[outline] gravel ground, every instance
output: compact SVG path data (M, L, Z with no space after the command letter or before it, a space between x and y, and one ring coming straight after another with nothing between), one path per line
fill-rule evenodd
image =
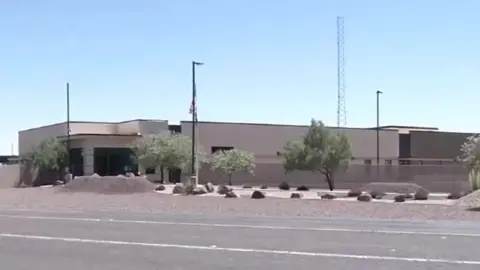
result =
M104 195L89 193L69 193L57 192L55 188L24 188L22 189L8 189L0 190L0 208L64 211L123 211L143 213L161 213L174 211L188 213L228 213L244 215L293 216L352 217L398 219L433 220L480 220L480 213L466 210L460 206L448 205L441 205L373 203L317 200L297 200L268 198L261 200L256 200L245 198L233 199L205 196L200 197L192 196L176 196L153 193L121 195Z

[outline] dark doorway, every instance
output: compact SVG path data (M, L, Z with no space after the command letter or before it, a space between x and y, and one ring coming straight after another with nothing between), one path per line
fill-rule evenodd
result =
M132 150L128 148L94 148L94 172L102 176L113 176L130 172L136 173L138 170L138 165L134 162L135 158L134 154Z
M70 163L71 173L75 176L83 176L84 174L84 166L83 153L83 149L81 148L71 148L70 151Z
M180 183L181 181L181 176L182 172L181 169L169 169L168 172L169 178L169 182L172 183Z

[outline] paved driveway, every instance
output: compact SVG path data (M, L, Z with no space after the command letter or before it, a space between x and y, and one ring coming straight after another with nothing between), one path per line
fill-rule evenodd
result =
M210 270L237 269L261 270L270 269L280 270L293 269L390 269L480 269L480 260L477 255L480 245L480 226L474 223L460 222L410 222L352 219L333 219L261 217L248 216L173 214L154 215L113 212L45 212L2 210L0 214L0 263L3 269L30 269L71 270L98 269L104 270L159 269L206 269Z

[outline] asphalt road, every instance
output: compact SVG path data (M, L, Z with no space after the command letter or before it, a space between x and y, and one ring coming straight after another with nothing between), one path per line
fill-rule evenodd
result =
M235 269L263 270L268 269L283 270L295 268L300 269L390 269L480 269L480 260L477 253L480 248L480 226L474 223L460 222L415 222L351 219L331 219L260 217L221 215L196 215L178 214L156 215L113 212L82 213L17 211L13 210L0 210L0 264L2 269L25 269L72 270L99 269L103 270L160 269L205 269L212 270Z

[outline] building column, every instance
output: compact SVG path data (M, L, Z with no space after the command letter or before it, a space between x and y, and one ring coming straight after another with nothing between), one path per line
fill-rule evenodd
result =
M83 152L84 156L83 155L84 161L84 175L92 175L94 172L94 147L92 146L87 146L83 148Z

